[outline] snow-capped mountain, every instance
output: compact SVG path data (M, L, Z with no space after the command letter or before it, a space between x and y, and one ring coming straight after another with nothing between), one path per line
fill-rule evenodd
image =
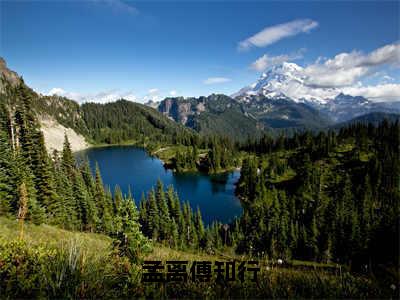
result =
M289 63L285 62L280 65L272 68L268 71L262 74L258 81L240 90L236 93L232 95L236 100L243 103L258 102L260 98L264 98L270 101L283 99L287 100L291 100L298 103L303 103L316 109L325 115L330 117L333 121L340 122L346 121L361 115L373 112L387 112L400 113L400 102L375 102L367 99L361 96L354 96L343 94L341 90L337 88L316 87L309 84L310 81L302 67L294 63Z
M297 102L308 102L326 103L326 99L333 98L341 92L331 88L320 88L316 89L305 84L307 78L303 71L304 69L300 66L294 63L285 62L280 65L274 67L268 71L262 74L258 81L240 90L231 96L239 100L246 102L250 100L251 96L256 95L262 95L268 98L289 98Z

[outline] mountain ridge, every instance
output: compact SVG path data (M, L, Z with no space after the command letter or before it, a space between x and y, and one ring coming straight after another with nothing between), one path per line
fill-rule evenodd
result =
M176 123L157 111L142 104L124 100L104 104L94 103L88 103L80 104L73 100L58 95L46 96L37 93L25 84L22 78L15 72L8 69L4 60L0 59L0 104L4 104L9 113L9 122L13 122L19 106L23 105L24 97L29 97L32 111L40 123L40 129L44 136L46 148L51 152L54 150L61 151L65 134L70 141L72 150L77 151L82 150L96 144L122 143L127 141L138 142L143 144L153 143L157 141L178 139L187 136L193 136L195 132Z
M359 95L354 96L343 93L340 89L321 87L315 88L307 82L307 78L303 73L303 68L294 63L289 63L285 62L280 65L272 67L271 69L263 73L257 81L252 84L241 89L232 95L238 101L244 103L251 102L254 96L263 96L272 99L281 99L283 98L292 100L297 103L303 103L312 107L330 118L335 122L343 122L364 114L380 111L389 113L392 112L400 113L400 101L392 101L376 102Z

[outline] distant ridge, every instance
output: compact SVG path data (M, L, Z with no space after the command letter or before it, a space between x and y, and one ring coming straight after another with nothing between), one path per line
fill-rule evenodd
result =
M358 123L368 124L372 124L376 126L383 121L386 120L391 123L400 122L400 114L393 113L374 112L359 116L348 121L339 123L334 126L335 129Z

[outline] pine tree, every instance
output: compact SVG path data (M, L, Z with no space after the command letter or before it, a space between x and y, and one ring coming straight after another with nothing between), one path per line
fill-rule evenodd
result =
M108 233L112 232L112 205L109 200L105 192L103 183L99 168L96 163L95 180L95 192L94 196L98 209L98 220L99 218L98 230L102 232Z
M159 238L160 222L159 211L156 200L154 190L151 190L148 195L148 205L149 205L147 210L148 212L148 218L149 236L154 239L152 240L156 240Z
M7 215L16 210L16 189L16 178L15 176L17 172L16 168L16 164L13 157L12 150L9 144L4 132L0 129L0 215Z
M18 127L18 139L19 151L24 159L27 166L31 167L33 153L34 151L34 138L38 131L38 125L34 116L31 108L32 98L31 94L24 88L23 84L20 84L17 89L17 96L19 100L20 105L17 106L15 114L15 123Z
M64 138L64 143L62 153L62 165L65 170L69 173L72 173L73 168L74 170L75 163L75 159L72 152L70 143L67 135L65 133Z
M117 214L119 210L119 206L120 206L123 199L122 191L118 185L116 185L114 191L114 202L113 200L114 206L114 213ZM130 195L130 190L129 193Z
M38 201L43 207L47 207L53 202L57 201L57 196L55 187L55 183L52 171L52 163L47 153L45 146L44 138L42 132L37 132L35 139L35 149L32 154L32 169L34 174L35 180L35 185L37 192Z
M168 208L168 206L164 191L162 182L159 180L157 181L156 190L156 194L155 194L159 215L159 236L160 240L166 240L169 238L170 232L170 223L171 221L169 216L170 214Z
M205 230L202 218L201 212L199 207L197 207L197 209L195 217L195 226L200 247L205 247L206 245L205 234Z
M180 246L179 232L178 229L177 225L174 219L172 219L171 226L170 244L170 246L174 247L175 248L179 248Z
M122 199L118 211L118 215L120 219L120 227L122 231L123 235L124 244L128 257L137 262L141 254L149 249L149 245L147 239L145 238L140 230L139 217L138 211L134 200L129 192L127 197Z
M79 170L75 170L73 178L73 193L75 200L76 204L77 222L78 227L79 225L80 230L84 230L93 231L95 227L96 221L96 217L94 216L95 212L95 208L90 198L90 196L86 188L82 175Z
M147 207L147 203L148 203L145 198L144 193L142 193L141 202L140 200L139 218L139 222L141 225L142 231L146 236L150 236L149 227L148 214Z

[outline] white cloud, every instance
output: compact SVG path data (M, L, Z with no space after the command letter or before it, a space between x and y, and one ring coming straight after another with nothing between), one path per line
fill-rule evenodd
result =
M400 44L389 44L366 54L359 51L353 51L349 53L341 53L330 59L328 59L322 62L320 60L304 68L304 75L307 77L306 84L314 86L327 87L338 87L351 86L365 76L372 73L378 67L386 65L399 66L400 56Z
M381 83L389 83L394 81L396 79L388 75L383 75L381 78Z
M222 77L210 77L203 81L204 84L209 85L213 84L217 84L229 82L232 80L230 78Z
M42 93L45 95L56 95L68 98L76 101L80 103L87 102L106 103L115 101L121 99L132 101L138 100L132 91L126 91L114 90L104 91L96 93L85 93L85 94L73 92L68 92L61 88L52 88L46 93Z
M133 15L137 15L139 12L137 8L133 6L122 0L98 0L99 3L103 3L109 6L113 11L118 12L127 13Z
M170 96L176 96L177 95L177 91L175 90L171 90L169 93Z
M315 99L322 101L333 98L341 92L347 94L355 96L362 96L375 101L400 101L400 78L397 71L390 74L396 77L387 76L388 68L400 68L399 57L400 59L400 44L395 43L384 46L365 54L359 51L354 51L347 53L341 53L331 58L318 58L315 62L303 67L297 65L293 63L286 63L282 62L279 66L274 66L271 71L263 74L260 86L257 82L250 87L250 91L262 89L267 92L281 92L289 97L297 100L306 99L310 100ZM266 54L253 63L250 67L261 72L265 68L279 63L283 60L290 57L290 55L270 56ZM372 85L372 82L377 83Z
M148 92L150 94L155 94L159 93L159 89L155 88L151 89L149 89Z
M151 100L152 101L160 101L162 97L158 88L151 88L153 89L149 89L147 94L143 97L142 102L147 102Z
M389 84L380 84L373 86L359 86L347 87L343 89L343 93L355 96L361 95L369 99L377 101L386 101L384 100L400 101L400 84L391 83Z
M303 57L303 53L306 49L301 49L295 53L290 54L286 54L275 56L270 56L267 54L265 54L259 58L254 62L251 64L250 68L259 71L264 71L264 70L273 66L281 64L284 62L290 61L302 58Z
M300 19L277 25L264 28L263 30L248 38L240 42L237 48L242 51L247 50L254 47L264 47L272 44L282 39L302 33L307 33L318 26L318 22L314 21L310 19Z

